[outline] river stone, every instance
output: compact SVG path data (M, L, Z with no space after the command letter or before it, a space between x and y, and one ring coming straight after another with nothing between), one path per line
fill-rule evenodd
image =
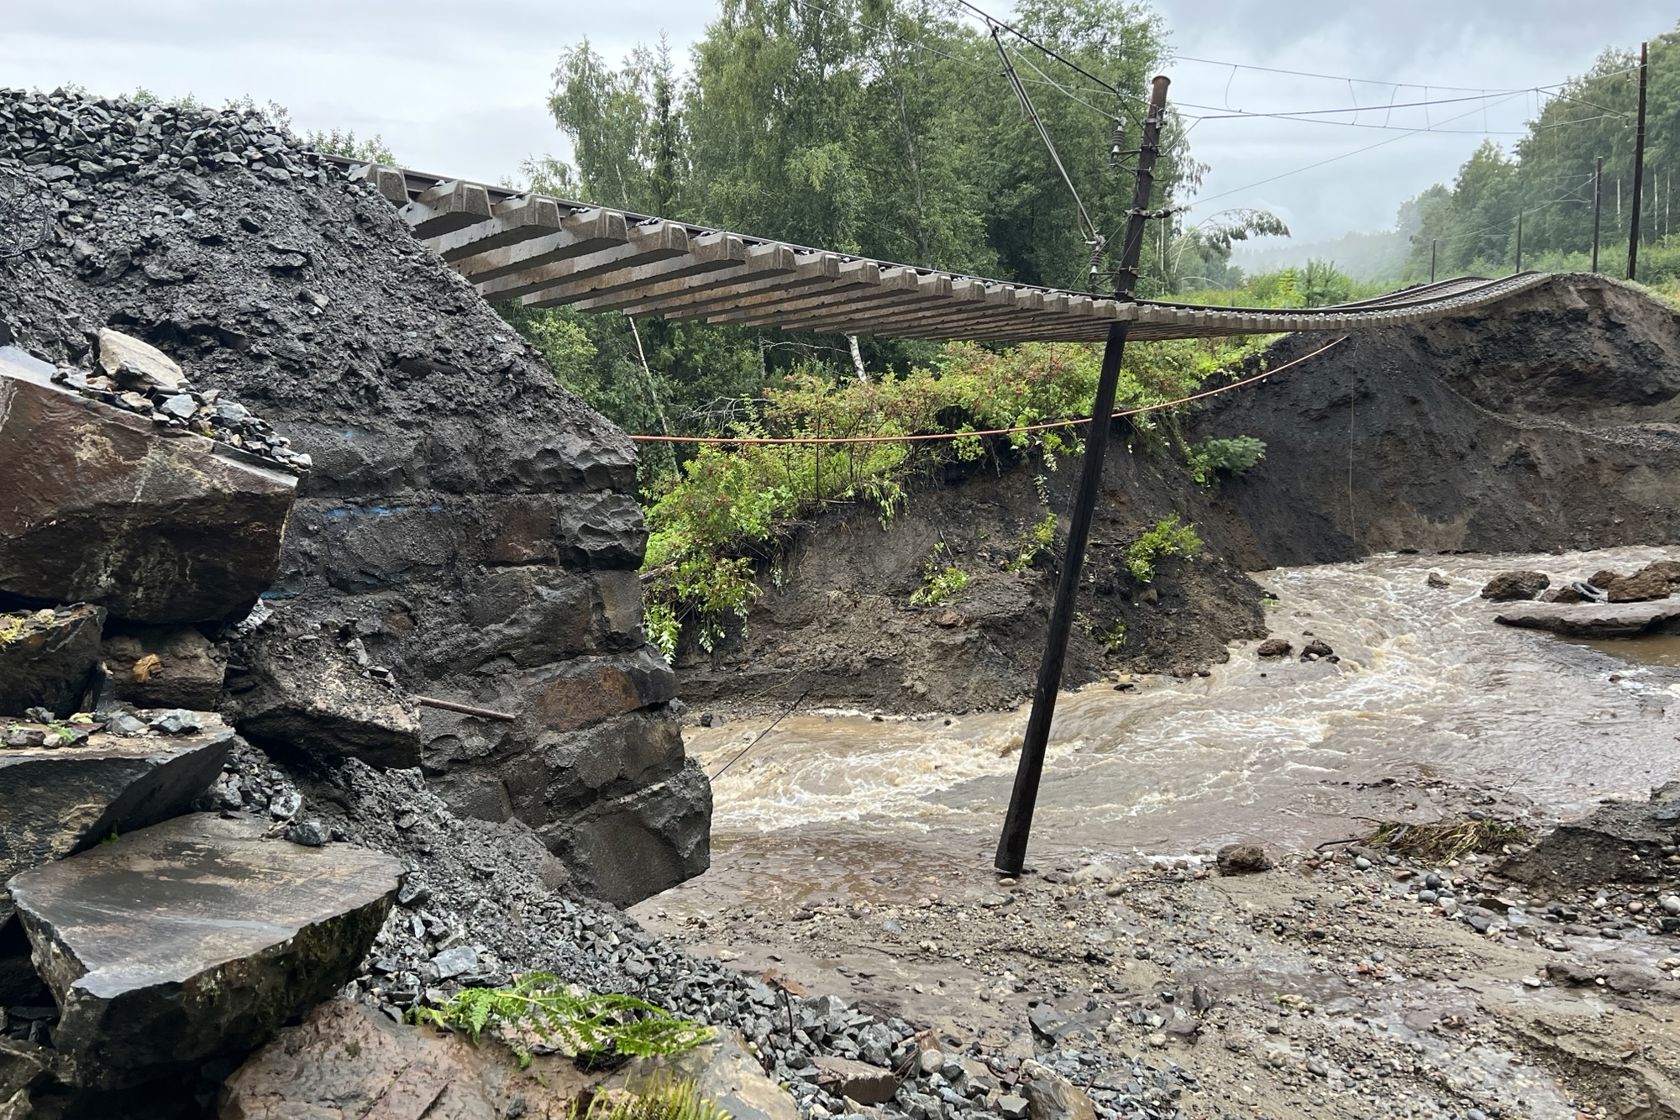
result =
M231 457L206 438L181 432L165 438L148 418L91 400L49 382L52 369L12 348L0 348L0 495L0 591L44 601L100 603L117 618L156 623L219 621L242 617L277 576L280 544L297 481L293 476Z
M1670 595L1674 582L1671 576L1672 562L1659 562L1630 575L1612 580L1605 589L1610 602L1634 602L1664 599Z
M129 738L98 732L76 747L0 749L0 884L15 874L88 848L111 836L146 827L186 812L192 801L220 775L235 738L215 715L203 714L205 730L189 736ZM0 886L0 923L10 918L13 911L11 896Z
M179 365L156 347L118 331L107 328L99 331L98 336L100 366L125 388L176 391L182 387L185 376Z
M390 856L342 844L313 849L266 836L264 822L196 814L128 834L78 855L16 876L9 885L31 943L34 961L61 1010L54 1045L76 1062L78 1083L95 1090L122 1089L188 1070L212 1058L246 1053L286 1022L333 994L353 977L391 907L403 866Z
M1266 659L1284 657L1291 653L1293 647L1289 641L1279 638L1272 638L1264 641L1257 647L1256 652L1257 657Z
M1534 571L1508 571L1496 575L1481 589L1480 597L1490 601L1502 602L1534 599L1550 585L1550 579L1545 573Z
M1237 875L1263 872L1270 869L1274 866L1272 859L1260 845L1248 843L1232 843L1220 848L1216 855L1216 865L1221 875Z
M278 617L236 648L244 670L228 684L233 699L226 709L230 720L249 740L273 752L303 752L325 759L356 757L372 765L399 768L419 767L421 759L420 719L417 709L391 679L373 676L332 628L288 632Z
M1089 1096L1061 1074L1037 1061L1027 1060L1021 1064L1018 1088L1029 1104L1029 1114L1033 1120L1096 1120L1095 1108Z
M151 708L180 708L202 711L216 709L220 701L227 663L226 651L193 627L140 627L106 637L101 653L111 674L110 684L116 697L137 706Z
M100 637L105 615L101 608L80 604L69 608L0 615L0 714L20 715L31 707L47 708L58 718L68 717L77 709L99 659Z
M1601 638L1627 638L1650 632L1660 632L1680 627L1680 600L1666 599L1652 602L1630 603L1535 603L1504 609L1495 618L1495 622L1514 627L1540 629L1572 637Z

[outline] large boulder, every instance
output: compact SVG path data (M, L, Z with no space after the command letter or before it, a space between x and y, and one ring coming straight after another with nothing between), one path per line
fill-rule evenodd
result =
M1607 598L1612 602L1634 602L1663 599L1670 595L1676 583L1680 581L1680 564L1673 561L1658 561L1631 575L1617 577L1609 581L1605 588Z
M1480 598L1497 602L1533 600L1550 586L1550 579L1545 573L1534 571L1507 571L1494 576L1481 590Z
M183 430L157 428L149 418L100 403L51 383L51 368L14 349L0 347L0 495L0 590L24 597L59 602L85 601L105 606L115 617L161 623L225 620L244 614L277 575L282 536L297 479Z
M371 665L355 633L340 633L336 627L288 628L283 617L274 618L238 645L241 669L228 683L230 697L226 713L242 734L258 745L277 752L303 752L325 759L353 756L376 766L408 768L421 764L420 718L417 709L386 671Z
M9 882L15 904L32 944L33 960L61 1009L54 1044L74 1061L76 1082L93 1091L125 1089L187 1071L213 1058L244 1054L349 981L383 923L396 893L402 865L390 856L342 844L314 848L267 836L263 821L196 814L131 833L70 858L22 873Z
M101 653L111 674L109 685L117 698L142 708L181 708L200 711L215 710L220 700L228 660L225 648L208 640L197 628L182 626L166 627L132 627L105 637Z
M798 1120L800 1112L790 1094L766 1074L760 1061L747 1049L744 1038L729 1031L696 1048L679 1055L634 1061L602 1083L604 1088L636 1092L676 1082L691 1082L702 1096L719 1104L733 1120Z
M1648 633L1670 630L1680 625L1680 600L1666 599L1652 602L1628 603L1537 603L1507 608L1496 615L1495 621L1506 626L1544 630L1570 637L1591 638L1626 638Z
M99 659L104 610L81 603L72 607L0 614L0 714L21 714L33 707L45 708L61 719L77 711Z
M228 757L235 737L214 715L203 715L203 730L177 736L122 736L100 731L76 745L0 749L0 884L18 872L76 853L112 836L143 828L187 811L192 801L216 780ZM9 893L0 885L0 923L9 919L14 909Z

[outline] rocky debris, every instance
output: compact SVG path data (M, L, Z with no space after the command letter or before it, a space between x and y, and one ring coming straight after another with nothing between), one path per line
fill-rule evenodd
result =
M77 746L0 749L0 884L17 873L84 850L116 834L124 834L186 812L193 800L211 785L228 759L235 737L214 715L201 715L203 731L165 738L154 736L124 738L110 732L93 733ZM0 887L0 924L10 918L14 908L9 894ZM48 739L60 736L49 726Z
M1303 647L1300 660L1308 662L1323 659L1337 661L1333 648L1326 642L1320 639L1314 638Z
M1221 848L1217 853L1216 862L1221 875L1240 875L1257 873L1269 870L1275 865L1273 861L1261 845L1247 843L1232 843Z
M834 1095L866 1105L882 1104L892 1099L899 1089L899 1081L894 1072L854 1060L831 1055L818 1055L813 1062L818 1074L818 1084ZM937 1067L926 1072L937 1072Z
M38 1092L51 1089L63 1079L63 1064L59 1055L52 1050L30 1042L0 1037L0 1120L26 1120L35 1114L31 1099Z
M224 647L207 639L200 631L191 627L134 627L106 636L101 652L110 673L109 684L115 698L143 708L176 708L204 711L215 710L221 698L228 657Z
M217 390L198 391L188 384L179 366L155 347L111 329L99 331L99 358L104 376L62 366L53 373L53 381L89 398L147 417L156 424L191 431L294 472L307 471L312 465L311 456L291 450L289 438L276 433L271 425Z
M1555 890L1595 887L1605 883L1645 883L1672 880L1676 875L1673 857L1680 834L1680 783L1670 783L1655 790L1648 802L1611 801L1580 820L1561 823L1527 849L1513 854L1499 866L1499 872L1509 879Z
M374 664L354 629L298 622L284 610L236 645L241 668L228 679L227 718L250 740L278 752L306 752L322 758L353 756L376 765L403 768L419 765L421 754L420 717L388 669Z
M1428 573L1426 579L1426 583L1428 587L1435 589L1445 589L1451 586L1451 580L1443 572L1433 570Z
M1038 1061L1026 1061L1021 1064L1018 1084L1028 1103L1028 1115L1034 1120L1096 1120L1096 1112L1090 1097L1065 1076Z
M34 961L60 1008L54 1046L74 1061L77 1084L96 1091L128 1088L181 1072L214 1057L245 1054L288 1020L330 996L353 975L395 897L400 865L387 855L339 844L317 850L266 837L262 822L198 814L130 833L80 854L18 875L10 883L13 901L32 943Z
M70 607L0 614L0 714L20 714L31 708L44 708L57 718L68 717L80 708L99 660L99 641L106 614L101 608L80 604Z
M0 349L0 492L13 498L0 507L0 590L35 599L102 604L113 616L135 621L168 623L223 620L244 615L277 574L280 544L296 485L292 476L223 456L210 441L194 436L162 438L147 421L61 390L42 376L42 366L15 351Z
M354 179L258 114L12 90L0 91L0 175L33 190L50 218L47 240L33 252L0 260L0 318L18 345L67 370L64 383L135 396L125 418L186 445L207 419L218 439L258 440L309 458L311 468L285 537L278 578L257 580L302 619L353 626L372 658L416 693L467 701L522 717L513 724L427 712L422 727L428 774L464 809L495 817L528 810L539 827L597 801L612 803L603 820L647 814L634 830L654 833L679 821L686 830L665 861L645 863L635 890L649 894L706 865L705 803L679 752L648 752L646 726L675 722L663 695L597 680L642 646L638 570L646 537L635 495L636 452L621 432L556 385L548 365L445 263L419 243L375 183ZM123 387L97 363L100 327L117 330L167 353L189 376L190 390L168 395ZM547 721L546 681L572 679L589 715L555 731ZM270 439L239 410L263 417L292 442ZM610 767L612 782L587 781Z
M1494 620L1507 626L1544 630L1570 637L1595 638L1624 638L1671 629L1680 624L1680 600L1661 600L1654 602L1617 604L1590 602L1577 604L1541 603L1502 610Z
M1540 596L1540 601L1551 603L1573 604L1590 601L1596 601L1602 597L1591 595L1582 585L1570 584L1559 587L1549 589Z
M1279 658L1287 656L1293 651L1292 643L1282 638L1271 638L1262 642L1256 649L1256 655L1264 659Z
M1631 575L1615 577L1602 586L1610 602L1633 602L1664 599L1671 594L1676 584L1680 584L1680 561L1657 561Z
M179 365L157 348L125 334L108 328L98 331L98 364L124 389L156 389L171 393L179 392L185 381L185 376Z
M1494 576L1481 590L1480 597L1490 601L1501 602L1533 600L1550 586L1550 579L1545 573L1534 571L1507 571Z

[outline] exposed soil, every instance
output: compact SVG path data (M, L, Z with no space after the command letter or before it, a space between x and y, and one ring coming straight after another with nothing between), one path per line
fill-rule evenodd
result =
M642 904L645 921L710 947L728 961L856 998L877 1010L935 1024L942 1050L1023 1058L1052 1049L1088 1056L1096 1073L1092 1096L1125 1082L1131 1054L1172 1073L1175 1102L1187 1118L1517 1117L1550 1120L1680 1117L1680 984L1671 978L1680 938L1655 931L1656 888L1594 890L1560 904L1491 876L1487 856L1448 866L1412 865L1360 848L1292 856L1265 873L1226 878L1193 861L1132 868L1088 863L1046 867L1017 881L995 879L981 851L953 862L942 843L932 852L884 846L829 860L816 835L797 882L774 876L788 861L784 837L722 853L712 874L674 895ZM745 874L759 883L749 895L728 881Z
M1073 687L1112 672L1191 672L1224 658L1227 642L1265 633L1259 590L1242 573L1278 565L1338 561L1389 550L1512 552L1680 540L1680 315L1630 288L1592 276L1567 276L1472 315L1417 327L1356 334L1321 357L1257 386L1217 397L1190 423L1192 437L1255 435L1268 445L1263 463L1209 492L1193 484L1177 457L1122 430L1113 444L1065 679ZM798 533L775 577L768 573L745 630L710 654L688 647L678 660L682 696L691 703L769 709L796 701L907 713L1008 707L1031 692L1054 584L1053 562L1016 574L999 569L1020 552L1027 530L1051 508L1061 517L1054 553L1060 556L1078 463L1068 458L1052 473L1037 462L1003 457L924 481L887 531L860 509L838 508ZM1209 547L1194 561L1168 560L1147 590L1123 573L1124 547L1161 518L1173 513L1196 525ZM908 602L937 541L972 582L946 605L919 609ZM1289 335L1264 356L1269 367L1309 354L1328 339ZM1126 638L1112 654L1103 648L1119 623Z

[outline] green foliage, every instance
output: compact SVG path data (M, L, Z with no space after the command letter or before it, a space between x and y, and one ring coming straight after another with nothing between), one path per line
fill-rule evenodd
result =
M305 143L311 148L324 154L383 164L396 164L396 158L392 150L378 133L360 139L353 130L333 128L328 130L309 130L303 137Z
M918 606L937 606L949 601L965 589L970 581L970 575L958 566L946 563L947 550L944 541L936 543L929 558L924 564L922 586L911 595L911 604Z
M1084 635L1103 646L1104 652L1111 655L1117 653L1123 645L1129 629L1123 620L1116 619L1106 627L1100 624L1088 614L1082 612L1075 617Z
M1141 583L1150 583L1154 578L1158 561L1168 557L1191 558L1200 552L1203 542L1191 524L1181 523L1178 515L1169 515L1127 547L1125 564L1131 575Z
M678 1017L637 997L620 994L576 993L550 972L525 973L507 988L463 988L440 1008L417 1007L411 1014L416 1022L465 1031L476 1045L484 1030L509 1029L505 1041L527 1060L530 1052L521 1048L514 1031L529 1030L547 1043L584 1060L597 1060L616 1055L628 1057L664 1056L684 1052L712 1038L712 1027Z
M754 580L754 563L773 559L792 530L827 504L858 504L873 511L885 527L905 504L908 478L954 460L972 460L986 453L987 441L980 436L952 441L816 445L743 444L732 449L704 446L676 472L657 481L649 492L646 596L650 638L671 654L681 629L690 626L702 649L713 649L732 621L743 620L760 590ZM765 392L730 434L784 437L906 436L929 432L972 432L1008 428L1089 414L1101 361L1097 347L1081 344L1030 343L999 352L970 344L948 345L930 366L840 384L818 370L800 370ZM1117 404L1121 409L1181 398L1249 345L1182 340L1132 348L1120 380ZM1052 457L1078 449L1076 428L989 437L1021 453ZM1159 416L1139 416L1134 429L1146 436L1159 431Z
M572 1110L572 1120L730 1120L731 1114L715 1102L703 1096L694 1082L681 1080L659 1080L628 1095L613 1093L598 1093L591 1099L587 1110L577 1107Z
M1043 557L1047 555L1053 544L1057 520L1053 513L1048 513L1024 533L1017 555L1007 563L1006 570L1012 573L1018 573L1035 565Z
M1189 449L1188 461L1192 478L1201 486L1212 486L1220 473L1237 474L1249 470L1263 460L1266 447L1264 442L1253 436L1240 436L1226 439L1207 437Z

